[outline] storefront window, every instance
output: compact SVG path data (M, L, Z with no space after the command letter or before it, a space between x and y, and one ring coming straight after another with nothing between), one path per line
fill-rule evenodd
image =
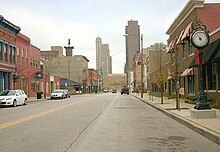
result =
M207 71L208 69L208 90L216 90L216 63L212 63L208 66Z
M172 93L175 94L176 94L176 84L173 80L172 82Z
M31 91L34 92L35 92L35 80L34 76L32 76L31 81Z
M188 93L191 94L195 94L195 76L193 75L189 75L188 78Z

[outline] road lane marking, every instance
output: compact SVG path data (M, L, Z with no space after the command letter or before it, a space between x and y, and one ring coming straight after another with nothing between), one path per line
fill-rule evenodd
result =
M6 128L12 126L26 121L31 120L38 117L49 114L50 113L63 109L68 107L82 103L88 101L88 98L87 100L83 100L75 102L71 104L66 105L52 109L39 113L33 115L20 119L12 121L2 124L0 124L0 129Z

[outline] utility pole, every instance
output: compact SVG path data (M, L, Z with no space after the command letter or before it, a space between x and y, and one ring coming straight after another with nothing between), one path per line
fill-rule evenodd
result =
M144 87L143 80L143 73L144 69L143 56L143 35L142 33L140 39L141 37L141 98L143 98Z

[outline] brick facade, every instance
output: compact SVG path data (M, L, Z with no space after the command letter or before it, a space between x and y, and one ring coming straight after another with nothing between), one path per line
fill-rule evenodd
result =
M192 31L192 29L188 31L185 38L178 44L176 44L178 38L183 30L187 31L186 30L188 25L192 22L192 26L198 23L198 21L205 25L210 34L215 30L220 27L220 4L206 4L202 1L196 0L190 0L187 4L168 29L167 33L169 36L168 42L168 46L174 40L175 44L172 51L170 51L170 58L169 75L171 79L168 80L168 91L169 95L175 95L175 90L176 86L172 84L174 84L177 79L186 69L190 67L190 65L195 57L194 50L196 49L192 47L189 38L190 34ZM183 90L185 97L190 97L194 98L197 96L199 89L199 85L198 68L194 67L186 76L179 77L180 83L180 89ZM210 98L217 99L216 97L219 96L219 92L216 90L214 94L212 89L210 93L208 87L209 83L208 72L206 73L206 90ZM218 33L214 33L216 34L211 35L211 39L210 43L220 38ZM205 67L206 71L207 71L208 67ZM217 74L219 70L217 67ZM217 66L218 68L218 63ZM177 66L177 71L176 69Z

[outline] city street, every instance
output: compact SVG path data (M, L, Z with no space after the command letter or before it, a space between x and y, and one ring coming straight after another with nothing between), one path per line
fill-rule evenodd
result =
M103 94L93 94L74 96L70 98L58 100L48 100L29 103L27 106L5 107L0 107L0 151L3 152L85 152L127 152L176 151L180 152L191 151L195 152L198 151L202 152L211 151L216 152L220 150L219 145L215 144L204 137L198 134L145 103L130 95L125 95L107 93Z

